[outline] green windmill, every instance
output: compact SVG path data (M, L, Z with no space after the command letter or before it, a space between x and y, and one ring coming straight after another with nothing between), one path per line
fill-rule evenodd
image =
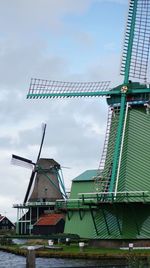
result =
M58 202L60 208L66 210L68 217L66 223L65 232L77 233L82 237L94 239L108 239L121 241L127 239L139 239L139 241L150 238L150 85L146 83L148 65L150 38L150 1L146 0L130 0L124 44L122 56L121 73L124 77L123 83L115 88L110 89L110 82L91 82L87 83L77 82L64 82L35 79L31 80L29 92L26 98L56 98L95 97L106 96L109 109L106 134L102 156L98 172L92 171L83 173L78 177L73 180L70 199L64 203Z

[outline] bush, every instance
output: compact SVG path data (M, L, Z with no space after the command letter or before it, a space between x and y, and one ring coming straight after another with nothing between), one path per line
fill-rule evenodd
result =
M13 243L14 242L10 239L5 237L1 237L0 240L0 245L12 245Z

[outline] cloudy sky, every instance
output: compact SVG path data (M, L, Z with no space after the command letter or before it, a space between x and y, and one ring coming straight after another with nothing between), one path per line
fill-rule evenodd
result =
M22 203L28 183L31 171L10 164L12 153L31 159L35 161L39 148L41 137L41 122L47 122L47 130L42 153L42 157L53 158L62 165L71 168L63 170L67 189L69 187L73 178L85 170L98 167L104 140L107 112L107 106L104 98L98 99L50 100L27 100L26 97L31 77L56 80L83 81L96 81L111 80L113 85L120 80L119 71L121 51L127 11L128 0L22 0L0 0L0 119L0 179L1 183L0 192L0 213L5 215L15 222L16 216L16 210L11 207L15 203Z

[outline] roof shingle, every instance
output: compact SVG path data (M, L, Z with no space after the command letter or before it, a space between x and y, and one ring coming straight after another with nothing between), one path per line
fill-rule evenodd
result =
M45 214L41 216L35 224L36 225L40 226L43 225L55 225L62 219L64 219L64 215L62 214Z

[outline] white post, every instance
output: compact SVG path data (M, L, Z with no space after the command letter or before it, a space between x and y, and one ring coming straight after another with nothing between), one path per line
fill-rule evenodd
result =
M129 243L129 251L133 250L133 243Z
M26 268L35 268L36 267L35 256L35 251L33 246L31 246L27 248L27 252L26 263Z
M84 252L83 251L85 244L84 242L79 242L79 243L80 252Z

